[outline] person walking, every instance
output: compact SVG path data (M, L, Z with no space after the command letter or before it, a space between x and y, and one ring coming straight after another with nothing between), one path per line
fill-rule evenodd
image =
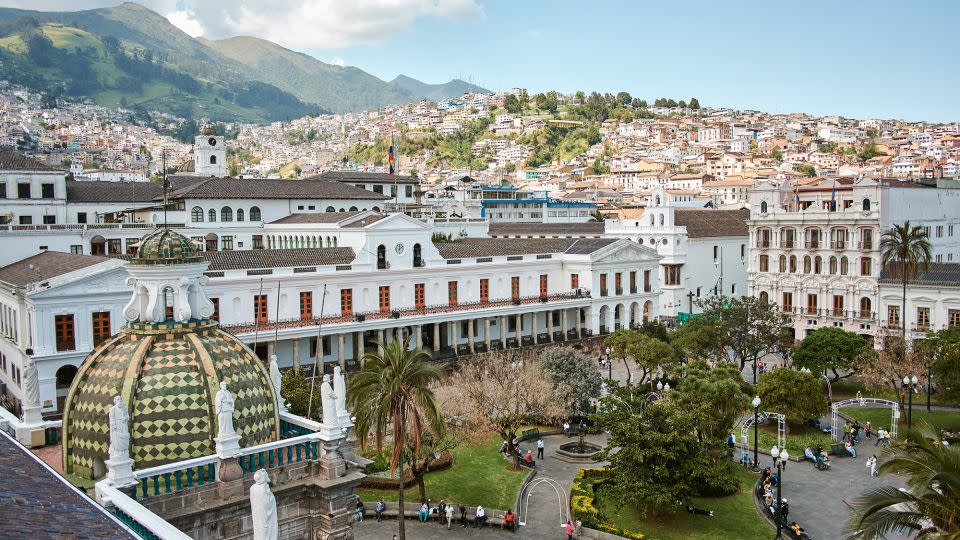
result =
M537 442L537 459L542 459L544 458L544 454L545 444L541 437Z
M442 524L443 522L446 511L446 505L442 499L437 508L437 519L438 523Z
M567 535L567 540L573 540L574 529L572 523L568 520L566 523L565 527L565 531Z
M447 525L447 529L450 530L454 513L454 507L453 502L445 506L445 514Z
M364 506L360 498L358 496L355 509L358 522L362 522L364 515Z
M871 455L871 457L867 460L866 465L870 472L871 477L877 477L877 459L875 455Z

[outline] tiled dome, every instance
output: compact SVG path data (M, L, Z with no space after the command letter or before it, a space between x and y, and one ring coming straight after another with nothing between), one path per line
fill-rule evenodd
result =
M63 420L63 451L65 472L92 479L107 458L110 441L108 411L114 395L120 395L127 406L130 419L130 454L136 470L213 454L218 430L214 396L223 381L236 398L234 426L242 448L278 440L279 416L276 397L264 364L242 342L219 328L216 322L205 320L182 323L150 324L132 323L88 355L80 368L68 393Z
M201 261L202 259L197 248L189 238L166 228L161 228L144 237L140 242L137 253L131 260L131 264L140 265L163 265L189 263Z

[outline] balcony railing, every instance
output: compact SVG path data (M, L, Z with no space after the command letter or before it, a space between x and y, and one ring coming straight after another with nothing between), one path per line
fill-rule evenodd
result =
M830 243L830 245L831 249L836 250L842 250L846 249L846 241L834 241Z
M805 244L805 248L809 250L818 250L820 247L820 243L819 241L815 241L811 240L813 241L807 241Z
M769 240L758 240L755 247L763 249L768 248L769 248L771 244Z
M792 240L784 240L780 242L780 248L783 249L793 249L795 246L795 242Z
M462 302L452 306L447 303L420 307L382 311L357 312L345 315L333 315L303 319L297 317L264 324L242 323L222 326L224 330L234 335L269 330L308 327L323 325L350 323L428 315L432 314L464 312L519 305L536 304L590 297L590 290L580 288L569 292L552 294L545 297L537 295L486 301Z
M76 231L120 229L127 230L131 229L150 230L157 228L159 224L151 223L96 223L94 224L44 224L28 225L6 224L0 225L0 232L58 231ZM182 223L172 223L167 226L172 229L181 229L186 228L186 224Z
M621 287L617 287L615 290L615 294L618 296L623 294L623 288Z
M930 330L930 324L928 323L918 323L913 325L912 324L911 330L913 331L922 332L926 332Z
M602 297L606 297L609 295L608 290L609 289L601 288L600 291L600 296Z
M873 250L873 242L871 241L862 241L858 243L858 249L862 250L863 251L868 251Z

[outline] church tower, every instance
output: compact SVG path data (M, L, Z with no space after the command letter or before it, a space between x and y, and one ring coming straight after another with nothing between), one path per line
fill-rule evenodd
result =
M227 176L226 149L224 137L217 134L216 131L208 127L203 130L202 134L195 137L194 152L195 165L194 170L196 175L201 176L215 176L220 177Z

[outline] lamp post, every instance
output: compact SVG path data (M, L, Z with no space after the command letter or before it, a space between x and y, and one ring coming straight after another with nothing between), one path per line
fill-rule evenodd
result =
M753 470L754 472L759 471L758 460L758 413L761 402L760 396L755 396L751 403L754 409L754 442L753 463L754 461Z
M782 485L784 480L783 476L789 455L785 448L781 450L775 445L771 450L771 454L775 462L777 469L777 505L775 515L775 519L777 527L775 540L783 540L782 530L784 525L785 517L783 510Z
M914 375L912 376L904 376L902 383L904 390L909 393L908 400L908 430L912 428L912 397L918 382L918 378Z
M608 366L608 379L612 379L612 363L610 357L611 350L609 346L605 348L605 360Z
M927 373L926 377L927 381L926 390L926 407L927 413L931 413L931 396L932 392L931 379L931 363L927 361L926 369L927 367Z

